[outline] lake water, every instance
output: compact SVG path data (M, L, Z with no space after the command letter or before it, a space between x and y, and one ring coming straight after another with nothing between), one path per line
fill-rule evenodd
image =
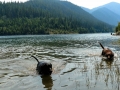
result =
M101 34L80 34L58 35L30 35L22 36L24 35L18 36L0 36L0 90L119 90L120 86L120 37L118 36L111 36L109 32L105 34L99 33ZM51 62L53 66L53 72L51 76L41 76L36 73L36 67L37 63L35 59L30 56L34 55L41 61ZM115 54L115 56L114 61L103 61L101 55L100 57L102 49L98 43L99 42L100 42L106 47L110 48Z

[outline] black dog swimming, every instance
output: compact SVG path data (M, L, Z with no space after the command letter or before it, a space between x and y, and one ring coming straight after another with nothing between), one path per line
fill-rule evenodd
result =
M101 55L105 57L109 60L114 58L114 53L112 52L113 51L108 48L104 48L102 44L99 42L99 43L103 50L102 51Z
M38 73L38 74L45 75L51 75L52 71L52 64L47 62L41 61L41 62L34 56L30 56L36 59L38 63L36 69Z

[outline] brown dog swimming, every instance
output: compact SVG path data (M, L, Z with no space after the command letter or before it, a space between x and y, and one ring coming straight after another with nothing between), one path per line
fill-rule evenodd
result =
M101 55L107 58L108 59L113 59L114 57L114 53L108 48L104 48L102 44L99 42L99 43L103 50L102 51Z

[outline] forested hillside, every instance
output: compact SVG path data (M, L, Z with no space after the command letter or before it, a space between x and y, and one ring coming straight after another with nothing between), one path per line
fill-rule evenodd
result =
M52 0L31 0L24 3L15 2L5 3L0 2L0 35L17 35L36 34L47 34L66 33L87 33L104 32L112 32L113 30L113 26L109 25L98 20L88 13L79 7L71 3L66 1Z

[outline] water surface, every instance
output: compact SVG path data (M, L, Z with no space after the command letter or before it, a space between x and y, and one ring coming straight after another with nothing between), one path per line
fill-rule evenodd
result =
M80 34L58 35L35 35L7 36L0 36L0 86L1 90L55 90L67 90L65 89L72 90L119 90L120 76L120 68L119 66L120 62L119 57L120 49L119 40L120 42L120 37L118 36L111 36L110 33L104 34L100 33L102 34ZM30 55L34 55L41 61L51 62L53 66L53 72L51 76L41 76L36 73L36 68L37 62ZM98 43L99 42L100 42L106 47L110 48L115 54L115 56L114 61L107 62L102 60L101 53L102 49Z

